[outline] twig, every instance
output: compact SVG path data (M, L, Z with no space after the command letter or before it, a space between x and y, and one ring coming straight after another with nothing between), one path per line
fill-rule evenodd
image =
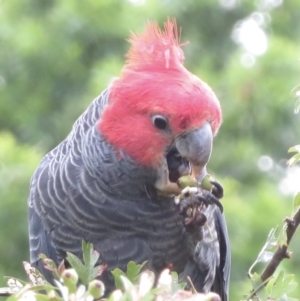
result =
M279 245L274 253L272 258L264 270L261 276L261 279L263 282L270 278L274 273L282 260L286 258L290 258L292 254L288 251L288 247L295 232L300 223L300 206L292 218L285 218L284 222L285 221L287 225L286 230L287 240L286 245Z
M187 275L187 279L191 287L191 290L193 294L197 294L197 290L196 290L190 277L188 276Z
M252 297L255 296L258 291L264 286L268 283L269 279L267 279L261 283L254 289L253 290L250 294L251 295L247 296L247 301L250 300L252 300Z

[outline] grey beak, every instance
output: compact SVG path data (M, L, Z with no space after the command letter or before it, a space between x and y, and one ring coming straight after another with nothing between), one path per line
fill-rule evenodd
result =
M212 150L213 135L211 127L209 123L206 123L199 128L193 131L178 137L175 142L176 147L181 156L187 159L191 164L193 174L197 179L201 173L205 171L206 164L208 163Z

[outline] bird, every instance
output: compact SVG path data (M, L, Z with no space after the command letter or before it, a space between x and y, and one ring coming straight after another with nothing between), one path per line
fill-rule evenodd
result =
M216 182L212 191L203 191L199 194L188 196L180 206L174 202L174 197L182 192L177 179L183 175L193 175L196 179L204 176L212 151L213 140L219 129L222 121L222 112L219 100L209 85L185 68L183 46L180 42L176 20L168 18L161 29L157 22L148 22L143 33L132 33L129 39L130 47L120 75L95 99L75 122L68 136L42 159L31 179L28 203L28 220L30 255L30 261L50 282L52 275L44 266L39 254L44 254L58 264L66 258L67 251L82 258L81 241L91 242L100 255L99 264L105 263L107 268L100 278L104 283L108 292L115 288L111 270L118 268L125 270L129 261L140 263L147 261L147 267L157 275L170 265L184 280L189 276L197 291L206 293L212 291L218 293L223 301L228 300L230 265L230 249L225 217L217 202L223 193L222 187ZM198 204L196 218L190 223L185 223L187 208L192 204Z

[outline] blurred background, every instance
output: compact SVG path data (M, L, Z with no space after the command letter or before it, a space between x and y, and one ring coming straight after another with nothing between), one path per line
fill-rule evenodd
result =
M271 228L282 224L283 218L291 213L293 196L300 187L300 167L287 168L288 148L300 143L300 116L294 114L295 97L291 91L300 81L300 1L296 0L140 0L27 0L0 0L0 287L5 285L4 275L26 278L21 261L29 260L27 236L27 212L26 205L30 178L42 157L67 135L76 119L99 93L120 73L129 44L125 41L131 31L142 31L148 20L157 20L161 25L168 16L175 17L182 30L181 41L190 41L185 47L186 67L211 85L221 102L224 122L214 144L214 152L208 169L224 186L226 195L223 201L228 223L232 252L231 300L240 300L250 289L247 271L263 245ZM292 247L293 259L284 261L284 268L300 281L300 231L293 240ZM300 295L299 288L295 295Z

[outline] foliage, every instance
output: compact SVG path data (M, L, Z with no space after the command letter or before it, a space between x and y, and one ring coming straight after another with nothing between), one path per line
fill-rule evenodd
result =
M289 153L293 153L295 152L298 154L292 155L294 156L290 158L288 162L288 165L292 166L296 164L296 163L300 161L300 145L295 145L297 146L291 147L288 151Z
M100 254L95 250L93 250L92 246L87 243L83 242L82 243L83 259L83 263L74 255L68 252L67 253L67 260L76 271L82 283L86 285L89 283L99 275L101 275L102 271L103 271L103 267L99 268L100 267L94 267L100 256Z
M116 288L120 289L124 289L124 282L121 280L127 275L128 280L132 283L136 283L137 281L137 279L143 267L146 263L146 261L141 264L135 264L134 262L130 261L127 266L127 271L125 274L121 269L117 268L112 272L114 276Z
M252 280L253 291L250 296L247 297L247 300L260 301L265 300L292 301L296 301L299 299L290 298L286 295L291 291L295 290L295 288L299 285L293 282L294 275L290 275L286 276L284 270L281 270L277 276L278 277L273 277L269 280L267 284L261 281L260 277L256 272L253 276L251 280Z
M298 285L294 280L294 274L285 275L285 271L282 269L274 276L269 277L267 280L263 281L260 275L256 272L252 273L253 268L260 263L266 264L270 263L275 251L278 246L285 245L287 244L286 239L285 225L284 225L278 237L276 237L276 229L272 229L269 234L266 242L259 254L257 258L250 268L248 274L250 278L252 286L252 289L250 293L247 297L247 300L262 301L266 300L291 301L296 301L300 299L294 299L287 296L290 292L296 289Z
M282 260L287 258L291 258L292 253L288 251L288 247L294 234L300 223L300 190L294 197L292 213L292 217L287 217L278 237L274 236L276 235L277 228L270 231L266 242L248 272L248 275L252 283L252 289L250 293L246 298L249 300L260 301L267 300L290 301L295 301L300 300L288 297L288 293L289 293L297 288L298 284L293 281L295 275L292 274L285 276L285 270L280 270L276 277L274 275ZM300 153L300 146L298 145L289 149L289 152L299 152L287 161L287 164L291 167L300 161L299 153ZM260 263L265 263L265 268L261 276L257 273L252 274L252 270ZM295 112L297 114L299 110L299 95L296 94L297 98Z
M68 252L68 260L71 258L72 269L66 269L62 263L59 267L55 266L54 262L42 256L47 268L51 270L56 279L54 286L49 283L33 268L28 263L24 263L25 269L30 279L30 283L11 278L8 280L9 290L12 294L7 300L8 301L36 300L37 301L91 301L103 297L105 291L105 287L103 283L95 278L101 275L105 268L102 265L94 267L100 255L94 250L92 244L83 242L82 247L84 262L74 255ZM168 300L191 300L205 301L216 300L216 295L211 293L206 295L202 294L193 294L182 290L185 284L179 283L177 274L168 270L164 270L159 277L155 287L155 274L148 270L141 271L145 263L141 264L136 264L130 261L127 266L127 272L125 273L119 269L115 269L113 273L118 288L109 296L104 300L111 301L141 301ZM79 279L84 284L80 284ZM40 293L41 289L45 293Z

